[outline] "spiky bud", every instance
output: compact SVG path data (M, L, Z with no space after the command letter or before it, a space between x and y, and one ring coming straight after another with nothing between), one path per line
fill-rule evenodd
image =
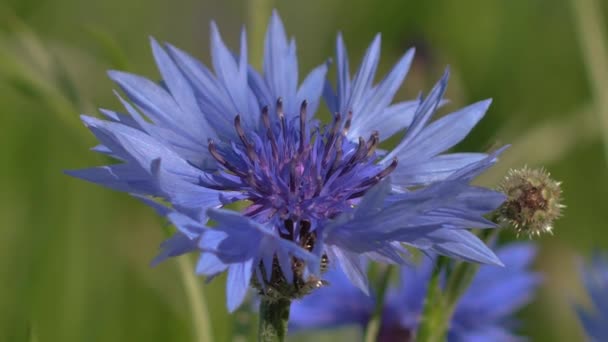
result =
M521 169L511 169L499 186L499 190L507 196L506 200L498 210L498 221L505 225L512 226L518 234L527 234L531 237L543 233L552 233L553 222L561 216L561 210L565 207L561 203L561 182L554 181L548 172L543 169L532 169L525 167Z

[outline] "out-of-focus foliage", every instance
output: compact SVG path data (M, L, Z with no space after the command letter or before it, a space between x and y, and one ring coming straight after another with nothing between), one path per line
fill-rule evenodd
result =
M342 31L354 61L358 60L376 31L383 34L381 75L385 73L408 46L417 46L416 62L398 98L415 97L420 90L427 91L449 63L452 71L448 93L452 109L488 97L495 98L489 113L461 148L485 150L502 143L514 143L497 168L481 182L495 185L509 167L545 166L563 185L565 216L555 224L555 235L538 238L541 250L537 267L547 275L539 297L523 314L522 332L539 341L569 341L581 339L581 332L571 307L572 300L583 296L577 278L575 254L585 254L593 247L608 249L605 201L608 191L608 170L602 149L601 132L579 43L571 2L563 0L509 1L374 1L370 0L304 1L159 1L0 0L0 155L0 334L0 341L183 341L194 337L186 293L174 260L152 269L148 265L163 237L162 223L153 212L129 197L64 176L61 170L100 164L104 161L87 150L95 141L78 121L79 112L94 113L94 107L120 108L104 70L118 68L156 77L147 36L169 41L208 61L208 22L214 18L234 48L241 23L246 23L256 46L251 47L253 61L260 60L261 38L270 9L277 6L289 32L296 36L303 72L332 55L336 31ZM216 341L245 337L256 324L256 317L245 309L229 317L224 304L222 277L203 287ZM332 333L343 337L354 336L348 329ZM608 5L598 14L608 19ZM295 338L300 340L319 335L305 334Z

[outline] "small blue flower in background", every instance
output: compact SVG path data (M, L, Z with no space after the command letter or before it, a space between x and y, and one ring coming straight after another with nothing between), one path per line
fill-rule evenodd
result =
M491 101L481 101L431 122L431 118L444 99L448 72L423 99L390 104L410 68L414 50L407 52L380 83L373 84L380 53L380 36L372 42L356 74L351 80L344 42L338 37L336 56L338 77L335 91L326 79L327 65L318 66L299 83L295 41L288 38L277 12L273 13L266 36L263 70L260 74L248 64L246 34L242 31L239 53L234 53L225 45L215 24L211 24L211 69L174 46L151 41L152 49L162 80L160 84L136 75L115 71L108 73L129 99L117 94L127 113L101 110L107 121L84 115L82 119L102 144L93 149L121 162L116 164L68 172L70 175L139 197L178 228L174 236L162 244L162 250L155 262L193 251L202 252L195 272L210 278L227 271L227 304L231 311L240 305L251 282L262 294L298 298L322 284L321 272L331 264L340 267L355 285L367 292L366 260L403 264L408 257L404 245L468 261L501 264L497 257L467 228L492 228L496 225L482 217L505 201L501 193L468 184L472 179L496 162L500 150L492 154L474 153L442 153L460 142L486 113ZM314 118L322 94L334 116L329 124L323 124ZM405 136L393 150L387 152L376 149L382 141L405 129ZM240 212L222 209L238 201L245 208Z
M593 307L589 310L581 307L577 307L577 313L588 337L593 341L608 341L608 254L597 253L593 257L590 263L586 265L582 268L582 279L591 301Z
M505 267L482 266L464 295L460 298L453 316L450 321L448 341L514 341L517 337L510 331L514 324L513 314L530 302L540 281L540 276L529 269L536 253L535 246L525 243L514 243L498 249L497 254L504 263ZM318 290L292 305L290 320L291 327L296 330L329 328L346 325L357 325L364 329L373 314L375 300L353 286L343 274L336 270L329 270L326 277L330 285ZM398 286L390 288L385 299L378 341L409 341L414 337L421 318L425 296L432 271L433 263L431 259L424 259L417 268L402 267Z

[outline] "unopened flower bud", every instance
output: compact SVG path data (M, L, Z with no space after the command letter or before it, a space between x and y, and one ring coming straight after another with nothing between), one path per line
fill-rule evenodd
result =
M498 210L498 222L512 226L518 234L523 233L527 234L531 237L543 233L552 233L554 219L555 220L561 216L561 209L565 207L561 203L561 182L554 181L544 169L532 169L526 167L516 170L512 168L499 186L499 190L507 196L506 200Z

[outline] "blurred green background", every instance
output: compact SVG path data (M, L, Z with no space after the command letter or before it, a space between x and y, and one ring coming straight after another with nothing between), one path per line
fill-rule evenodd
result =
M433 1L314 0L308 1L188 1L136 0L125 1L39 0L0 0L0 152L3 161L0 170L0 341L192 341L201 337L194 328L190 300L195 293L206 300L215 341L246 340L257 319L244 308L233 316L226 312L222 277L205 286L203 279L191 277L191 259L171 260L153 269L148 265L163 237L163 223L153 212L131 197L64 176L62 170L98 165L108 161L89 151L96 141L79 122L78 113L96 114L96 107L120 109L105 71L119 68L158 79L148 43L148 35L168 41L209 62L209 22L216 19L228 44L236 49L239 28L246 23L249 33L251 59L260 63L264 29L272 7L278 8L289 33L297 38L301 74L332 56L336 32L343 31L353 64L357 64L376 31L381 32L383 41L380 74L384 74L408 47L417 46L416 62L397 98L412 98L421 90L427 91L449 63L452 73L447 97L451 99L450 110L490 96L495 100L485 119L459 148L469 150L485 150L504 142L513 144L498 166L480 182L493 186L510 167L545 166L557 179L562 180L567 214L556 224L555 235L537 238L542 250L535 266L545 274L545 282L533 304L522 312L522 332L535 341L580 341L582 334L570 304L586 300L578 279L577 264L595 248L608 249L608 207L608 160L603 137L608 136L608 61L606 57L608 2L587 0ZM354 336L350 330L298 337L302 340L323 338Z

